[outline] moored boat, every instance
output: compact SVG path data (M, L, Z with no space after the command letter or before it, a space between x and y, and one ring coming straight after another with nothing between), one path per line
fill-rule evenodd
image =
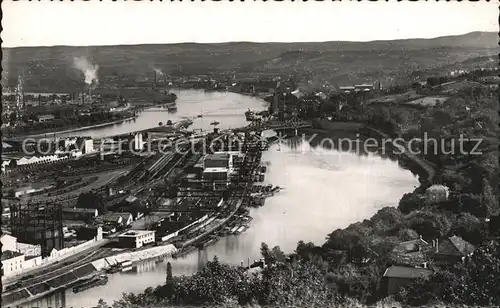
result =
M81 292L86 290L97 286L104 285L108 282L108 277L105 275L97 275L99 276L94 276L90 278L81 281L76 285L73 288L73 292L76 293Z
M110 268L105 271L110 274L116 273L122 270L122 266L121 264L117 264L110 267Z

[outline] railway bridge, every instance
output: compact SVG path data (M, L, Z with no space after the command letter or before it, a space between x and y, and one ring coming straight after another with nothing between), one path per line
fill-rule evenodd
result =
M312 127L312 121L304 121L296 117L283 121L276 120L260 121L253 121L248 125L244 127L233 129L234 132L246 132L253 131L274 130L276 131L281 130L295 130L296 134L298 129L304 128L308 128Z

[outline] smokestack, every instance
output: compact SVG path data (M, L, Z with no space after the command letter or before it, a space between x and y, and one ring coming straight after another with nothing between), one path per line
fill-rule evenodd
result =
M438 253L439 251L439 241L440 240L436 239L435 246L435 252Z
M156 91L157 85L157 73L155 69L154 80L154 88Z

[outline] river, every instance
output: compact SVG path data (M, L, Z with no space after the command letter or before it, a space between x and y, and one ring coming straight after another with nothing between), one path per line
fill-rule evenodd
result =
M168 120L175 122L187 118L195 118L193 123L190 128L208 130L214 128L209 124L215 121L221 122L218 127L222 129L241 127L246 125L244 112L249 109L256 110L264 110L268 104L259 98L247 96L229 92L205 92L202 90L179 90L175 92L178 97L177 102L177 112L167 112L165 108L155 107L147 109L139 113L138 117L134 121L97 128L86 129L75 132L61 133L56 135L61 138L68 136L88 136L97 138L129 133L150 128L157 127L160 122L166 124ZM202 113L203 118L196 118Z
M318 245L324 243L327 235L336 229L345 227L352 223L371 217L376 211L385 206L395 206L403 194L413 190L418 184L418 179L408 171L399 167L397 162L374 155L362 156L347 151L314 147L308 143L299 141L292 144L274 145L267 151L263 153L263 161L270 161L265 182L286 188L275 196L268 199L263 207L251 210L250 215L254 218L248 230L240 235L223 238L213 246L208 247L206 253L210 260L216 255L222 262L234 264L260 258L260 244L265 241L270 247L278 245L286 252L293 252L299 240L311 241ZM109 275L109 281L106 285L75 294L70 290L56 293L22 306L35 307L93 307L101 297L110 304L121 297L122 292L140 292L150 286L155 286L164 282L166 273L166 262L170 261L174 275L190 274L196 271L198 266L198 251L178 260L166 260L160 263L153 261L145 261L131 272ZM241 114L249 108L259 108L265 106L264 102L256 99L235 94L205 93L198 91L181 91L179 98L179 112L174 116L190 116L189 112L209 112L213 117L209 120L204 117L201 126L215 120L221 122L220 127L243 126L246 119ZM133 128L122 126L91 131L94 136L104 136L115 133L120 133ZM148 117L157 122L165 119L165 112L154 113L142 113L140 117ZM147 121L139 118L135 123L130 123L136 127L147 128ZM182 109L183 102L189 105ZM182 92L187 94L184 98Z

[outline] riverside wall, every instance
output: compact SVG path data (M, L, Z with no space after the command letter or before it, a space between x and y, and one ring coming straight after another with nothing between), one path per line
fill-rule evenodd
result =
M133 252L126 252L115 255L97 260L90 263L99 271L106 268L112 265L116 265L125 261L131 261L132 263L154 258L171 256L177 252L177 248L171 244L162 246L158 246L137 251Z

